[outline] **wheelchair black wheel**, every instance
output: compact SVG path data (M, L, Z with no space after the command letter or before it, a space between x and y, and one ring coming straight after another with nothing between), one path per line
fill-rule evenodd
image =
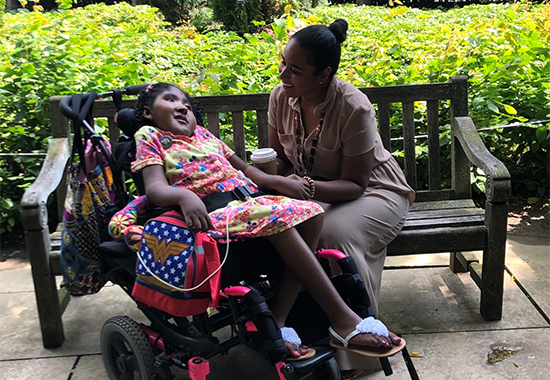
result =
M152 379L154 375L154 368L155 356L152 348L148 341L146 334L141 330L137 323L127 316L118 316L111 318L105 322L101 331L101 341L100 345L104 364L109 379L114 380L132 380L136 379L145 380Z
M333 357L328 360L322 365L315 369L314 373L317 379L318 380L341 380L341 373L335 358Z

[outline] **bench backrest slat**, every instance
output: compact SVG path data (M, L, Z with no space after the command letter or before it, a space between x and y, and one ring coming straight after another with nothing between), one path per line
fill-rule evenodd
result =
M246 158L245 135L244 124L244 118L243 111L233 111L232 114L233 136L234 150L237 155L241 158L245 160Z
M455 189L457 199L458 198L468 199L471 198L471 187L469 178L470 166L469 160L461 146L458 142L456 137L452 135L452 171L453 175L452 182L452 188ZM468 116L468 97L467 78L464 76L450 77L450 82L453 86L451 102L451 112L453 117Z
M207 112L206 115L206 122L208 126L208 130L212 133L217 137L219 138L220 136L220 124L219 113L217 112Z
M196 98L201 108L203 108L205 112L223 112L246 111L268 110L269 93L261 93L257 94L224 95L210 96L212 95L202 96Z
M378 123L379 133L381 137L383 145L385 149L391 152L391 144L390 121L390 104L385 102L380 102L382 103L378 103Z
M107 117L108 122L109 132L109 141L113 144L118 140L120 136L120 132L119 128L117 128L115 120L114 115L111 117Z
M268 114L267 110L258 110L256 114L257 120L257 124L258 148L264 148L268 147L268 133L269 129Z
M439 102L436 100L427 101L427 120L428 142L428 159L429 181L429 190L437 190L441 189L440 153L439 132Z
M397 103L421 101L451 99L453 87L449 81L445 83L438 83L422 84L406 85L371 87L360 88L361 91L367 95L372 103L379 103L383 102L392 103Z
M456 198L456 194L454 189L443 189L441 190L417 190L416 192L415 203L419 202L434 201L438 201L451 200Z
M414 189L416 189L417 177L415 151L415 137L414 114L414 103L409 101L402 103L403 124L404 154L404 168L405 176L409 185Z

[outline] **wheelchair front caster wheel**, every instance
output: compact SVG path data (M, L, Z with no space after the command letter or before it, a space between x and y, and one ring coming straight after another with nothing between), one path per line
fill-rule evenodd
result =
M152 348L148 341L146 334L142 331L138 324L130 318L126 316L113 317L106 321L101 331L101 341L100 345L101 349L102 357L107 374L110 380L121 380L138 378L143 380L148 379L153 379L155 356Z

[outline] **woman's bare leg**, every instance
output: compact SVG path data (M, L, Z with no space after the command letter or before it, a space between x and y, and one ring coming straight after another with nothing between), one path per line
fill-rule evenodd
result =
M353 331L361 318L348 307L339 295L321 266L311 249L295 227L279 234L265 237L272 243L289 270L294 276L294 280L300 283L313 297L325 312L330 321L335 332L344 337ZM351 339L353 344L375 347L388 345L387 338L371 334L361 334ZM300 288L293 282L289 284L284 284L285 288L281 289L280 297L286 296L285 292L290 290L289 299L293 303ZM287 317L281 311L276 318ZM291 281L287 277L285 281Z

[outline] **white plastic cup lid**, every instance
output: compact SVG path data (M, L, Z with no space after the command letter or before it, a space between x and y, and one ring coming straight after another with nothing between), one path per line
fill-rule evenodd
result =
M262 148L254 151L251 156L251 160L254 162L260 163L267 162L274 160L277 156L277 154L275 150L271 148Z

